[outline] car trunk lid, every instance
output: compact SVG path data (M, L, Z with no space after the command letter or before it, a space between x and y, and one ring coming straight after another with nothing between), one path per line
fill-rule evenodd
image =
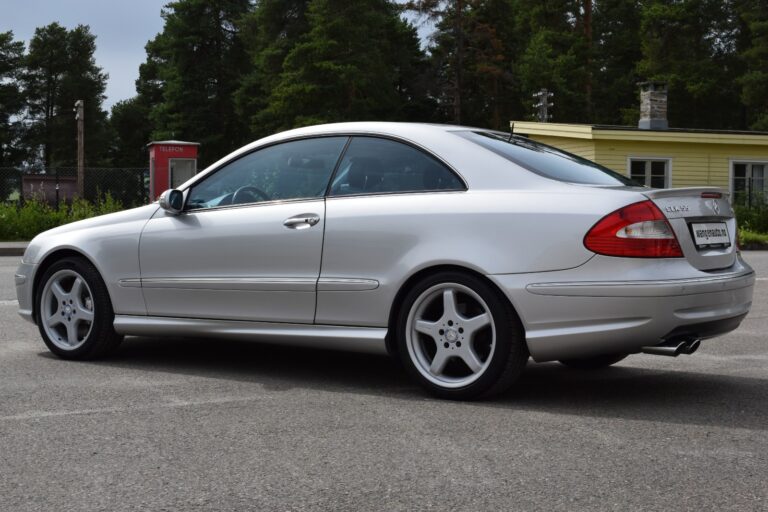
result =
M643 194L656 204L668 220L677 238L684 255L693 266L701 270L715 270L732 266L736 260L736 220L728 199L728 194L720 188L712 187L690 187L692 188L643 190Z

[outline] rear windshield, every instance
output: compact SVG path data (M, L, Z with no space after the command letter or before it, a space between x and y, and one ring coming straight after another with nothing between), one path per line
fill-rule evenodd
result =
M493 152L526 169L543 176L563 182L579 184L611 186L638 185L623 175L588 160L552 147L518 136L510 138L509 134L475 131L457 131L456 134L477 144Z

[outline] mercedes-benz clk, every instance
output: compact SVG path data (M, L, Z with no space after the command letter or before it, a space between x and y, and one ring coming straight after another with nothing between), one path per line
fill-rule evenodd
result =
M21 316L37 325L47 348L64 359L89 359L109 354L126 335L231 338L389 354L399 359L417 382L439 397L465 399L489 396L513 386L530 357L539 362L557 360L573 368L601 368L640 352L669 355L692 354L703 340L735 330L751 307L755 273L741 258L736 244L736 221L726 193L718 188L654 189L637 186L626 177L594 163L519 136L459 126L367 122L323 125L283 132L252 143L218 161L175 190L166 191L156 203L59 227L37 236L28 246L15 279Z

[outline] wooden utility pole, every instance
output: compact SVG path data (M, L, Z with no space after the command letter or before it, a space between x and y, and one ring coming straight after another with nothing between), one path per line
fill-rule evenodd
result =
M77 180L78 196L83 199L84 195L84 115L84 100L77 100L75 103L75 108L77 124Z

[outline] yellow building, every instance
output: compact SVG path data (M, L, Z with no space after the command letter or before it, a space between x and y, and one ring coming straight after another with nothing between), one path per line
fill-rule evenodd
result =
M766 173L768 166L768 133L682 129L645 129L630 127L514 121L511 125L513 132L586 158L630 177L640 183L657 188L711 185L721 187L731 192L733 199L748 201L758 195L768 196Z

